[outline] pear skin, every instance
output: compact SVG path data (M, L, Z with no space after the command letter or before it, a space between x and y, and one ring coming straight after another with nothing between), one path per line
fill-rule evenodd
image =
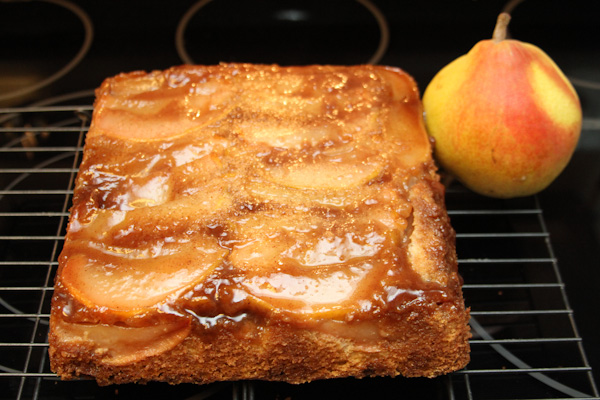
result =
M522 197L537 193L548 187L564 169L574 153L581 132L582 114L579 99L576 92L564 74L548 55L534 45L505 38L510 15L501 13L492 39L479 41L467 54L455 60L438 72L424 92L423 101L427 131L435 140L434 154L439 164L470 189L483 195L500 198Z

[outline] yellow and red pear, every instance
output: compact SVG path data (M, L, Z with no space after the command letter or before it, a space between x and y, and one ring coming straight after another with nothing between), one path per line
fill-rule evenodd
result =
M438 72L424 92L423 101L428 132L435 140L435 156L440 165L473 191L492 197L509 198L535 194L548 187L565 168L574 152L580 135L582 118L581 106L576 92L564 74L547 54L532 44L506 38L506 29L511 17L503 12L499 17L492 39L480 41L466 54L455 60Z

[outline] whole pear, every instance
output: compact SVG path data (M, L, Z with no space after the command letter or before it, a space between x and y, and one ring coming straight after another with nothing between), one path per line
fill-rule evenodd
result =
M506 29L511 17L504 12L499 16L492 39L480 41L467 53L444 67L431 81L423 95L426 125L429 133L435 140L435 157L440 165L473 191L492 197L503 198L521 197L537 193L546 188L565 168L575 150L581 132L582 114L579 99L572 85L551 58L536 46L516 40L506 39Z

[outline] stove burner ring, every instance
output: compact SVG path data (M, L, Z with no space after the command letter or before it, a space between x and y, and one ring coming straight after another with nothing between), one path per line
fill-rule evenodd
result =
M93 36L93 26L90 18L86 12L77 5L65 0L37 0L60 6L69 10L75 14L79 18L83 25L85 32L85 37L83 43L78 52L73 59L58 71L47 78L24 88L18 89L8 93L0 94L0 101L10 100L36 91L53 83L65 75L78 65L88 52L92 42Z
M367 62L369 64L377 64L383 57L389 45L389 28L387 20L381 11L369 0L355 0L370 12L376 20L380 31L380 40L377 48L375 52ZM182 61L187 64L196 64L186 50L184 34L191 18L201 9L214 0L200 0L189 8L187 12L184 14L179 23L176 30L175 43L178 54Z
M596 90L600 90L600 82L595 81L586 79L577 78L570 76L568 78L571 83L575 86L588 89Z

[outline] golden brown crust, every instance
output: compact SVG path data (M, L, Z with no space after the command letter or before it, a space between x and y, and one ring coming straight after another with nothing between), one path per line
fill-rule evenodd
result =
M287 67L224 63L218 66L186 66L148 73L136 72L107 79L100 88L74 194L74 203L56 280L49 337L51 367L63 380L92 375L100 384L152 381L205 383L224 380L261 379L298 383L327 378L405 375L432 377L462 368L469 361L469 313L464 307L455 251L455 235L444 206L444 192L431 157L431 150L421 117L422 110L416 86L411 77L395 68L367 66L345 67L331 66Z
M54 371L64 379L73 379L82 376L93 376L101 385L162 380L173 384L182 383L207 383L218 381L256 379L300 383L321 379L380 376L433 377L461 369L469 362L468 330L457 328L466 326L469 316L455 305L446 303L440 306L421 304L421 310L400 314L388 325L389 329L385 334L394 339L373 341L353 339L311 330L292 328L285 325L254 325L248 322L241 333L223 329L214 335L197 326L181 344L168 352L130 364L121 366L106 365L94 355L94 343L51 348Z

